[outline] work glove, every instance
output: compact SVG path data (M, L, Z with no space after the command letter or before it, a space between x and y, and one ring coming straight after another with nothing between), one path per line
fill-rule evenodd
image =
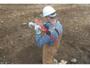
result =
M29 22L28 25L30 28L34 28L34 29L36 33L37 34L41 34L41 29L40 31L41 27L40 26L33 22Z

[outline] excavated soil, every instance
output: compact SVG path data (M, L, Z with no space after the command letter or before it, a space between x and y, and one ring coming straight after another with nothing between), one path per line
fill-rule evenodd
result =
M26 23L32 20L33 18L41 13L42 9L45 5L13 5L15 4L11 5L6 4L8 5L0 5L0 63L3 64L37 64L41 64L42 59L42 48L38 48L36 45L34 37L34 31L29 28L24 24L22 23ZM59 62L62 58L63 59L69 62L67 63L70 64L71 64L71 59L76 58L77 60L76 64L89 64L90 62L90 5L66 5L62 4L64 5L51 5L56 9L58 14L60 18L61 23L63 24L64 32L63 31L62 46L61 44L57 54L56 58Z

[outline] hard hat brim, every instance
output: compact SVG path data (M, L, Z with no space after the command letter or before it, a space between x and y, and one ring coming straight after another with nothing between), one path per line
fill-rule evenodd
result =
M48 16L51 17L56 17L57 14L55 13L52 15L52 14Z

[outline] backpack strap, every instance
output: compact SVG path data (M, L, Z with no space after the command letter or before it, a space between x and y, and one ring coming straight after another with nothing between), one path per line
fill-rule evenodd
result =
M55 28L56 33L57 31L57 33L59 37L59 33L57 29Z

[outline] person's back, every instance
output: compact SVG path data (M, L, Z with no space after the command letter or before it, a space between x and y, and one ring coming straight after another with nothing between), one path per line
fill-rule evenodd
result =
M55 55L57 54L57 51L60 45L60 38L61 38L61 35L63 30L62 27L61 23L58 20L57 23L53 26L49 24L50 27L49 27L49 29L53 29L51 34L53 34L54 37L55 37L55 40L53 42L49 42L50 44L45 44L43 48L43 58L42 58L44 64L51 64L51 63L56 63L54 62L54 57L55 57ZM55 30L56 27L56 30ZM54 28L54 29L53 28Z
M40 23L42 22L36 24L40 25L41 26L36 26L35 24L35 29L36 31L35 36L36 42L38 47L43 47L43 52L42 63L47 64L55 63L53 61L53 60L56 53L60 44L60 41L62 36L63 28L60 22L61 21L58 21L57 17L56 10L50 6L46 6L45 8L44 6L43 12L43 16L46 20L44 24ZM45 34L44 35L40 34L43 33L40 31L44 29L42 27L46 28L45 29L44 32L45 30ZM31 26L33 23L30 23Z

